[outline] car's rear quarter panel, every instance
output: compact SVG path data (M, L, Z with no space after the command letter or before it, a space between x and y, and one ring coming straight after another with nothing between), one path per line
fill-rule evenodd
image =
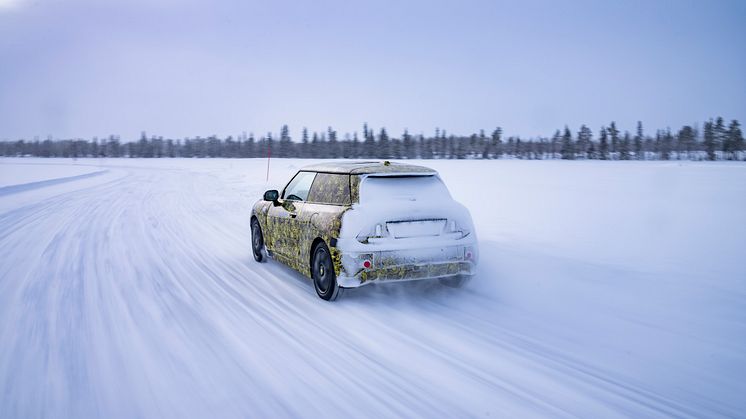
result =
M313 242L318 238L322 239L329 248L333 261L336 275L339 275L342 269L341 258L341 254L337 248L332 245L339 236L343 214L350 209L350 206L329 205L314 203L307 203L304 209L304 219L307 223L303 229L306 235L299 245L304 246L301 250L301 255L307 255L306 261L306 270L309 274L310 260Z

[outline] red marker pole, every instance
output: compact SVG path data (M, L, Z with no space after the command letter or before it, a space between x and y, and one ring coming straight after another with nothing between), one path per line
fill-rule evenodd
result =
M268 182L269 172L270 167L271 151L271 142L268 141L268 156L267 165L266 182Z

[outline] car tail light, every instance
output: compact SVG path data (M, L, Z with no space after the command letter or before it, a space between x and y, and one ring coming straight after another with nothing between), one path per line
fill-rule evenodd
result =
M466 246L464 249L464 259L470 261L474 260L475 257L474 250L471 246Z

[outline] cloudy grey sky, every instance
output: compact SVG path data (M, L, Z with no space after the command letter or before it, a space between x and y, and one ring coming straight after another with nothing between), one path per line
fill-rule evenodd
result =
M0 139L40 136L85 137L119 134L125 139L138 137L140 131L171 137L275 131L286 122L296 135L302 126L322 131L330 124L341 131L359 130L364 121L375 128L384 125L396 135L406 127L415 132L432 132L436 126L464 134L501 125L508 134L547 135L568 123L574 131L583 122L595 129L613 119L630 131L638 119L650 127L676 127L718 115L745 120L746 111L746 1L550 1L365 1L135 0L0 0Z

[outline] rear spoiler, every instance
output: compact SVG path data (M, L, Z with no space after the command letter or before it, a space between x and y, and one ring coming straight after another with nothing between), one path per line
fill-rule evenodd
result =
M392 178L407 177L425 177L436 176L438 172L407 172L401 173L372 173L359 175L365 177L388 177Z

